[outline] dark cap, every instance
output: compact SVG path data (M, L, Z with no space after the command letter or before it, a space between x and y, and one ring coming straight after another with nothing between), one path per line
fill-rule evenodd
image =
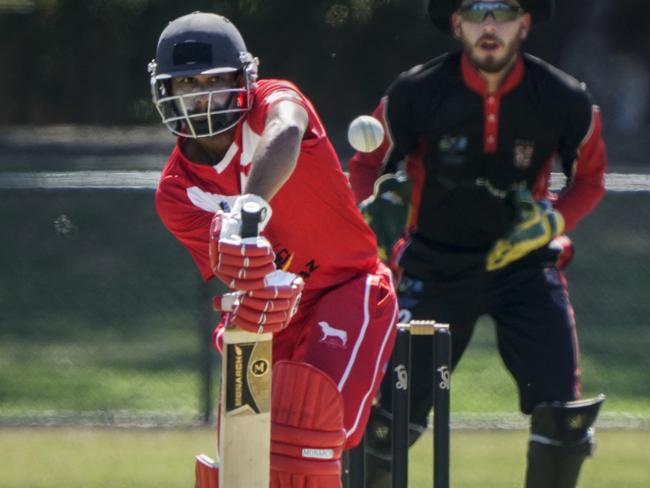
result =
M158 42L155 61L156 65L155 79L165 79L173 77L232 72L242 69L242 57L247 51L245 43L238 29L225 17L211 13L195 12L172 20L162 32Z
M429 16L436 27L441 31L448 34L451 32L450 19L451 15L460 7L462 0L429 0L428 9ZM531 14L533 25L547 20L552 16L555 6L555 0L520 0L518 2L522 9Z

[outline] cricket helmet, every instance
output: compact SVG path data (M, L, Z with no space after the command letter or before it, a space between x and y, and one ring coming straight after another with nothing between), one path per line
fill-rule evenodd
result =
M257 77L258 60L249 53L240 32L227 18L213 13L194 12L171 21L161 34L157 45L156 56L148 65L153 101L164 123L171 132L180 136L195 138L211 136L226 131L237 124L251 107L253 91ZM202 75L218 75L234 72L236 81L234 86L211 91L176 94L172 92L172 78ZM204 97L207 101L205 108L198 111L194 109L197 97Z
M436 27L441 31L448 34L451 32L450 21L451 16L460 6L463 0L430 0L427 8L429 16ZM547 20L553 15L555 7L555 0L517 0L523 10L531 14L533 25Z

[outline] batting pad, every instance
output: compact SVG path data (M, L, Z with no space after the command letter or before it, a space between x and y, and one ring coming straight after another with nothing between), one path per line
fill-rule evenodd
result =
M306 363L290 361L280 361L274 365L273 374L271 444L271 486L298 488L304 486L313 486L321 488L338 488L340 484L341 466L340 459L345 441L345 430L343 426L343 401L334 381L316 368Z
M196 455L195 470L195 488L219 488L219 465L213 461L210 457L204 454Z

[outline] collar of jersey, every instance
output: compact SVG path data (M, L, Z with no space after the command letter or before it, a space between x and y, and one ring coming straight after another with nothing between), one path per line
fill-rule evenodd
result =
M234 137L232 142L221 161L213 165L197 163L188 158L185 153L182 146L185 139L181 136L177 137L177 142L175 148L184 164L200 170L204 170L208 168L212 171L216 171L217 173L221 173L230 165L240 146L237 144L238 136L241 131L241 124L238 124L236 128Z
M487 81L476 67L470 61L466 53L463 53L461 59L461 70L464 82L470 89L484 97L491 95L496 96L501 96L512 90L516 86L517 86L523 77L524 71L524 63L521 55L519 55L512 68L503 81L497 92L493 94L488 93L488 88Z

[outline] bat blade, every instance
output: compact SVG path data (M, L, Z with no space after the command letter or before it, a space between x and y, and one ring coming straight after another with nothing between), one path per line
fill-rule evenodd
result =
M245 487L250 488L267 488L269 484L270 462L270 421L272 338L272 333L257 334L234 328L224 330L224 346L222 366L222 379L220 433L220 487L225 488Z
M270 439L271 421L270 412L271 390L272 333L254 333L231 327L227 327L224 332L223 343L220 431L219 436L220 465L219 484L220 488L268 488L270 475ZM245 238L256 237L264 209L258 203L250 202L243 205L241 236Z

